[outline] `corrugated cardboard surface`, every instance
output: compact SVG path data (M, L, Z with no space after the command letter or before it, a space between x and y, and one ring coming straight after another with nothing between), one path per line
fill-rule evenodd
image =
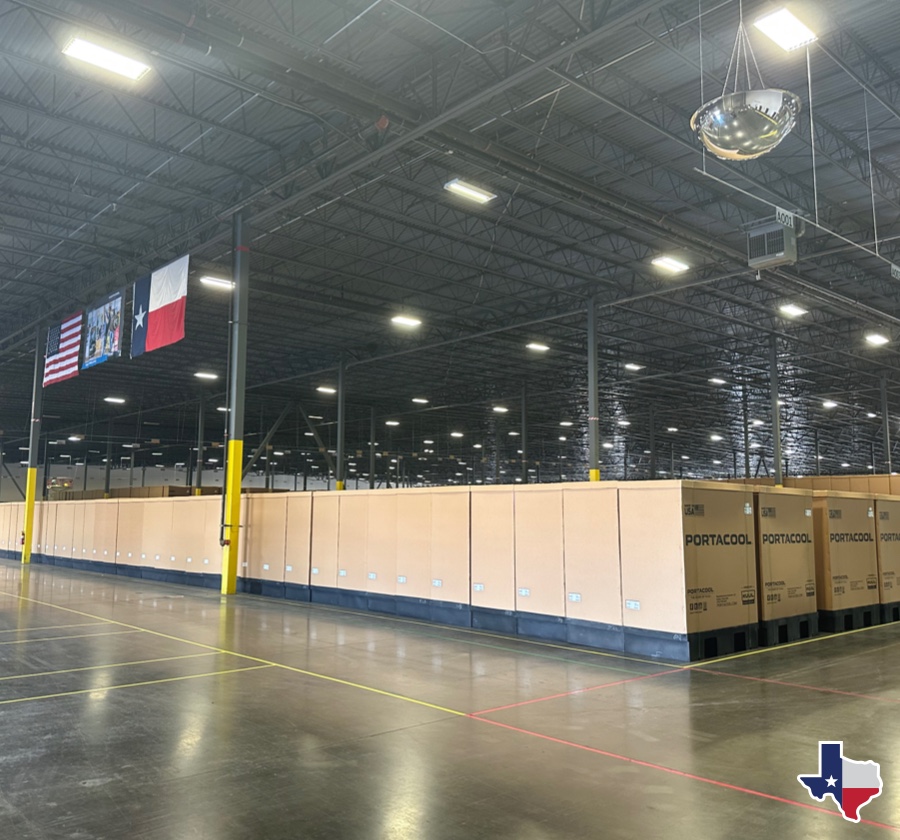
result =
M241 538L246 544L246 556L247 567L241 569L241 576L246 577L280 582L284 580L287 525L287 494L255 494L245 498L244 504L247 515L245 526L241 532Z
M595 482L566 485L563 490L564 543L566 598L566 617L615 625L622 624L621 577L619 555L618 490L615 483Z
M880 602L886 604L900 601L900 499L890 499L876 496L876 527L878 558L879 592Z
M819 609L832 611L876 604L879 600L874 500L861 494L823 493L815 492L813 505L815 529L816 577L817 600Z
M566 604L564 571L563 498L562 488L548 489L543 485L515 488L516 569L516 607L518 611L557 616L566 616Z
M432 499L432 531L431 570L432 583L430 599L468 604L470 596L470 494L466 488L439 488L427 491Z
M688 632L698 632L745 625L758 622L757 583L752 489L727 488L708 489L686 483L683 489L683 508L684 558Z
M338 568L339 512L339 493L314 492L312 502L312 516L310 585L314 586L337 587Z
M685 634L687 630L682 522L682 489L679 481L655 481L630 484L624 483L618 486L623 610L624 626L670 633Z
M514 491L512 487L499 486L474 488L471 495L471 545L472 585L471 602L473 606L511 611L516 609L515 576L515 520Z
M288 493L287 498L287 516L285 554L285 570L284 579L286 583L309 584L312 518L312 493Z
M366 576L368 525L369 491L335 493L339 498L340 511L338 529L339 533L338 544L338 568L337 587L361 591L366 590Z
M812 513L812 492L773 490L756 494L756 535L758 567L760 618L765 621L816 612L814 528Z
M401 491L382 490L384 491L369 491L366 558L366 580L365 589L369 592L392 595L397 593L398 503L398 495Z
M427 493L422 492L416 493L409 492L397 494L396 592L400 596L423 599L431 598L432 581L431 572L432 546L432 497Z
M146 506L142 500L119 500L118 509L119 523L117 545L117 563L124 565L141 566L141 544L143 533L143 523L144 511ZM58 504L63 505L70 503L64 502Z

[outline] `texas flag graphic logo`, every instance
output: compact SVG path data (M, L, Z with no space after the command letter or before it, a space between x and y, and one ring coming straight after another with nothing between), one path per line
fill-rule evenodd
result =
M880 774L880 765L873 761L856 761L843 756L843 742L819 741L819 774L815 776L797 776L798 780L809 792L812 798L820 802L830 795L836 803L845 819L855 823L860 822L859 810L882 793L883 783Z

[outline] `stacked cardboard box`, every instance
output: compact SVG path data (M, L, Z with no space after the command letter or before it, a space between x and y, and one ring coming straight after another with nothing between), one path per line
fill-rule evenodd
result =
M814 491L813 509L815 530L816 574L817 600L821 629L831 632L857 628L878 623L880 618L874 499L871 495L826 491Z

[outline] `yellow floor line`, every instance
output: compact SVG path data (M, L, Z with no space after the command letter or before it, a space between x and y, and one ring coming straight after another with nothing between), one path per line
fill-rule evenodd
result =
M0 700L0 705L4 705L87 694L110 691L117 689L144 687L185 680L226 675L263 669L271 666L263 665L226 670L194 675L189 675L125 684L121 684L34 696L4 700Z
M778 651L802 645L837 639L851 635L878 629L885 629L891 624L882 624L846 631L822 635L793 642L766 647L762 647L739 653L713 659L699 661L682 667L687 668L707 667L719 663L764 653Z
M266 667L274 667L358 689L404 701L457 716L465 717L467 713L445 707L407 696L317 673L253 656L194 641L114 620L108 618L109 622L126 628L130 631L144 632L162 638L201 647L214 652L232 655L251 661L257 662ZM102 618L85 612L1 591L1 595L39 604L86 617Z
M200 653L135 661L57 670L0 677L0 682L15 680L50 676L122 667L149 664L210 656L221 655L213 652Z
M135 629L120 631L114 631L109 633L85 634L51 637L0 642L0 646L7 646L50 641L89 638L101 638L109 636L125 634L128 633L139 632L141 628L133 628Z
M18 633L44 631L66 629L81 627L99 626L110 623L106 620L103 621L84 623L43 627L23 627L14 629L0 630L0 635Z

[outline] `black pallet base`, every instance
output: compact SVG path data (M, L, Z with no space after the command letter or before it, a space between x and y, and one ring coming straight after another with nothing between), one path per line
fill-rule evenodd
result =
M691 661L710 659L754 649L759 646L757 624L749 624L740 626L693 633L688 634Z
M881 604L875 604L860 607L829 611L825 610L819 610L819 624L821 632L834 633L860 629L881 623L882 615Z
M881 604L881 623L890 623L900 621L900 601L887 604Z
M819 621L818 612L759 622L759 646L764 647L775 646L813 637L819 633Z

